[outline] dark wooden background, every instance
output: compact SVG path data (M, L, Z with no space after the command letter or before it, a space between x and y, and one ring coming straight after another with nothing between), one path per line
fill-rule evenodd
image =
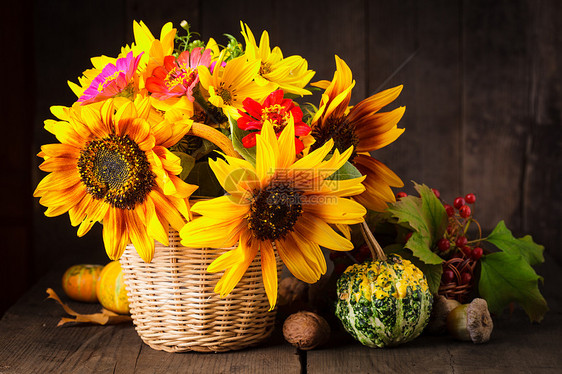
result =
M372 1L362 0L328 1L263 0L255 1L158 1L122 0L86 2L45 0L32 2L13 2L1 12L2 138L0 157L2 161L0 233L2 240L0 267L0 314L47 271L79 262L106 262L99 226L83 238L77 238L67 215L47 219L32 192L43 174L37 169L39 145L56 141L42 127L52 105L70 105L75 98L65 81L76 81L81 72L90 67L89 58L103 54L115 56L123 44L132 42L132 20L143 20L157 37L160 27L169 20L177 27L186 18L205 40L211 36L224 43L223 32L240 37L239 20L246 21L256 35L268 29L272 45L279 45L285 55L301 54L316 73L315 79L331 79L335 67L334 53L349 63L357 83L352 99L353 104L380 90L403 84L405 89L394 105L405 105L407 111L399 126L406 128L405 134L389 147L374 154L388 165L406 182L408 192L413 192L411 180L438 188L447 201L470 192L477 194L476 216L487 232L502 218L518 237L528 233L546 247L547 261L562 262L561 229L562 202L560 198L562 150L562 51L562 3L556 0L454 1Z

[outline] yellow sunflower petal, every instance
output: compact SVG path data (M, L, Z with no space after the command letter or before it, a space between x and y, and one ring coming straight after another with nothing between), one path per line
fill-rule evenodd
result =
M304 238L307 238L311 241L323 247L335 250L344 251L353 250L353 244L348 240L338 234L325 222L308 213L304 212L303 213L297 222L294 227L295 231Z
M260 244L261 262L263 282L270 305L270 311L274 308L277 301L277 291L278 287L277 268L276 260L275 256L271 242L267 241L262 241Z
M79 202L82 198L86 192L85 187L81 184L75 184L70 187L63 190L50 190L45 192L42 196L39 201L41 205L48 207L60 206L69 204L73 205Z
M259 134L256 137L256 174L258 178L262 183L262 186L266 184L269 179L272 175L275 168L277 158L277 154L273 148L272 144L266 136L268 135L267 128L267 121L264 126L266 132L264 136Z
M49 157L39 165L39 169L46 172L62 172L72 170L76 170L76 159L71 158L67 159L68 158L54 157Z
M317 266L310 265L307 256L303 255L303 252L310 252L311 248L302 248L298 247L291 234L289 234L283 239L275 241L277 251L281 259L291 273L297 278L308 283L315 283L322 275Z
M288 123L280 134L278 142L278 148L283 150L283 152L279 152L279 155L277 163L277 167L281 169L288 169L295 161L296 157L295 140L294 117L291 115Z
M397 98L400 94L404 86L400 85L399 86L382 91L368 98L363 100L355 106L354 111L360 111L373 113L378 111L385 106L389 104Z
M318 189L312 189L303 193L306 195L310 194L315 195L327 195L343 197L355 196L365 191L365 186L361 183L365 180L366 176L362 176L358 178L349 179L345 180L324 180L320 185Z
M155 204L151 197L150 193L146 199L143 208L145 212L146 220L146 226L148 235L164 245L167 246L169 245L169 241L168 228L169 224L165 218L160 217L156 210Z
M153 202L155 211L159 216L164 218L173 228L177 229L182 228L185 223L177 208L175 208L172 201L157 191L151 191L147 197Z
M40 191L57 190L64 190L80 182L80 176L75 170L71 169L69 170L53 172L44 177L37 186L34 195L35 197L39 196L36 193Z
M191 209L192 212L197 213L203 216L208 217L213 219L229 221L243 218L248 214L250 207L249 205L238 205L233 202L231 196L223 196L209 200L196 202Z
M303 170L317 168L331 151L334 145L333 139L330 139L321 147L308 154L307 157L304 157L296 161L290 168L294 170L303 169Z
M229 250L221 255L217 258L208 266L207 271L213 273L223 271L230 268L238 263L243 262L246 255L246 250L245 252L243 241L240 241L239 245L235 249Z
M319 244L305 237L301 236L296 232L290 233L296 245L296 246L307 259L310 267L315 269L316 273L325 274L327 270L327 266L325 258L320 248Z
M59 143L54 144L47 144L41 146L41 150L45 156L52 157L58 157L70 159L75 158L73 159L78 159L80 155L80 149L70 145Z
M212 248L231 247L237 242L241 231L248 226L244 219L229 221L224 221L203 217L199 217L185 224L180 233L182 245L193 248L199 248L208 247Z
M245 255L243 261L237 263L227 270L225 272L215 287L215 292L220 294L221 298L227 296L238 283L245 273L257 254L259 247L258 245L253 245L248 241L244 246Z
M147 141L147 137L150 136L154 137L150 132L150 126L148 122L144 119L140 118L135 118L127 123L129 123L127 130L127 134L131 140L138 144L141 149L146 150L154 148L154 144L151 140L152 147L148 148L141 145Z
M74 128L74 126L70 126L68 122L61 122L49 120L45 120L45 129L55 135L58 141L61 143L69 145L79 149L86 143L87 139L78 133Z
M401 128L394 128L386 132L370 139L363 141L357 148L358 152L365 152L372 151L383 148L389 144L393 143L397 138L401 136L405 129Z
M104 244L108 257L113 260L119 259L123 253L128 243L128 239L126 225L120 212L116 209L109 209L108 213L104 222L102 234Z
M149 236L143 223L137 212L123 210L124 216L127 226L127 230L131 241L140 257L147 263L151 262L154 254L155 245L154 240Z
M335 196L327 196L325 203L314 203L307 204L304 197L302 206L304 211L315 216L328 223L339 224L356 224L362 222L366 213L366 209L360 204L352 200Z
M110 127L106 126L106 122L103 121L99 109L95 109L90 106L84 106L81 111L81 115L82 121L86 124L93 135L97 138L104 138L108 136L112 132ZM104 103L104 106L110 106L110 103Z

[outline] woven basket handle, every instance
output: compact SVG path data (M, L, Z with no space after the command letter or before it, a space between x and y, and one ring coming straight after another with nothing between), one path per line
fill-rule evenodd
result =
M188 133L188 135L196 136L207 140L211 142L221 149L222 152L228 156L239 158L243 158L234 148L231 140L221 132L211 127L201 123L193 122L192 126Z

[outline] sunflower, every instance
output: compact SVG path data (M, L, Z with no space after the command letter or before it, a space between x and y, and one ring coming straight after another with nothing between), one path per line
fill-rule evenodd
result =
M238 117L238 109L243 109L243 100L248 96L260 101L274 90L274 86L260 86L255 83L254 79L258 74L260 66L259 61L255 60L250 62L242 55L227 62L223 68L222 63L223 59L219 58L213 70L212 75L208 67L200 65L198 67L199 77L201 84L209 93L209 99L210 103L217 107L222 108L225 113L233 117Z
M37 186L33 196L40 197L39 203L47 207L45 215L51 218L68 212L72 226L78 226L78 236L84 236L96 222L101 221L103 225L103 240L107 254L112 259L119 259L129 241L133 243L141 258L147 262L151 261L154 251L154 239L168 245L168 225L179 231L190 215L188 198L197 187L186 184L176 176L182 171L179 159L166 149L178 141L189 129L189 124L181 121L171 124L166 121L154 122L154 111L150 109L149 100L145 98L131 102L126 99L124 104L113 100L83 106L76 103L72 108L53 107L52 111L61 121L45 120L45 129L56 136L60 143L43 145L39 154L44 160L39 169L49 173Z
M271 123L267 120L257 138L256 153L256 166L243 159L231 157L210 162L210 166L228 195L195 203L191 211L202 215L185 225L180 232L182 244L188 247L230 247L238 243L237 247L219 256L206 270L213 272L225 271L214 290L223 297L228 295L239 281L256 255L260 252L264 285L272 309L277 301L277 276L275 252L297 278L309 283L315 283L326 271L326 264L320 246L334 250L347 251L353 248L352 243L332 229L330 224L353 224L362 222L366 211L362 205L345 197L356 195L364 191L362 184L363 177L341 181L327 179L347 161L352 152L352 148L341 153L336 149L330 158L326 160L333 147L333 142L329 141L322 147L297 160L295 152L294 126L291 121L277 138Z
M275 88L279 88L288 93L300 95L310 95L311 91L304 89L316 72L308 69L308 64L306 60L300 56L296 55L284 58L281 49L278 47L270 48L269 37L268 31L263 31L259 47L250 28L241 21L242 33L245 40L246 46L245 54L249 61L256 60L260 60L260 65L259 74L256 78L256 83L261 86L265 86L272 83L275 84Z
M321 146L329 139L334 139L337 149L346 149L350 146L355 146L356 152L351 156L349 161L366 177L364 184L367 190L354 198L369 209L381 211L387 208L387 202L395 202L395 196L390 187L403 187L403 183L399 177L383 163L370 156L370 152L384 147L393 142L403 133L404 129L397 128L397 124L405 112L405 107L400 107L389 112L379 112L379 110L396 99L402 90L400 86L383 91L363 100L353 107L349 107L351 92L355 84L350 68L343 60L336 56L337 69L331 82L327 81L322 81L311 84L326 90L322 96L319 108L311 122L311 135L315 141L311 149Z

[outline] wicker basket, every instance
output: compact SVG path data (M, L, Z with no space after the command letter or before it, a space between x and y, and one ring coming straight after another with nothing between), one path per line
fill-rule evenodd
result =
M214 286L223 273L212 274L205 271L209 264L218 256L229 249L189 248L181 246L178 232L172 230L169 234L170 246L165 246L157 242L152 263L145 263L138 255L134 247L129 245L120 260L122 266L130 304L131 314L136 330L143 341L153 349L171 352L193 351L202 352L219 352L242 349L260 343L272 333L277 311L268 311L269 305L262 281L260 258L259 254L229 296L222 299L214 291ZM282 265L278 260L278 272Z
M464 304L468 299L473 287L474 273L476 262L465 256L461 257L455 257L448 260L443 264L443 270L451 270L454 275L454 279L452 282L446 283L442 280L439 288L438 293L449 299L454 299ZM470 276L471 281L463 284L462 275L466 271Z

